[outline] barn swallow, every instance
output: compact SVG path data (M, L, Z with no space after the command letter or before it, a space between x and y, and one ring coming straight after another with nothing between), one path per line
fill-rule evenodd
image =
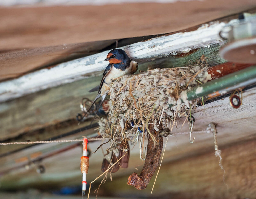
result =
M124 50L118 49L114 49L109 52L105 61L109 61L109 65L106 68L103 74L103 76L99 87L98 94L92 104L88 111L89 112L94 104L98 98L102 97L102 102L103 102L109 90L109 85L108 85L112 80L127 74L132 74L136 72L138 68L138 63L130 59Z

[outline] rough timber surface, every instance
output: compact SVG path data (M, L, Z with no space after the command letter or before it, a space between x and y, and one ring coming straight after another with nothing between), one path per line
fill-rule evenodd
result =
M164 163L157 181L153 196L162 196L168 198L172 196L176 198L256 198L255 189L255 150L256 90L254 88L243 93L243 105L238 109L233 109L229 104L228 98L199 107L194 114L196 121L192 135L196 137L194 144L189 144L188 126L186 122L182 127L183 121L179 121L179 127L173 131L173 136L170 136L165 155ZM87 93L90 88L95 86L99 83L93 77L87 79L45 90L6 102L1 104L1 130L2 140L11 137L29 139L29 137L18 136L38 129L56 125L70 118L74 118L79 109L78 105L82 96L87 95L92 99L95 95ZM8 169L23 163L23 167L13 170L7 174L2 175L0 181L1 185L0 190L20 190L24 191L33 188L44 190L50 187L55 189L65 186L81 186L81 174L79 170L79 162L82 150L80 145L62 153L42 160L34 164L31 159L41 156L44 152L51 153L62 148L61 144L35 146L1 158L0 162L1 168ZM185 4L187 2L179 2L182 12L177 13L174 4L170 4L167 10L182 27L188 27L179 21L190 22L183 19L196 20L191 24L198 24L198 20L209 20L203 16L220 11L222 16L243 10L254 5L253 1L215 1L196 1ZM101 187L102 195L107 195L111 193L116 196L124 195L129 196L149 196L153 178L146 190L139 192L135 192L133 187L125 186L128 176L133 172L139 172L143 164L139 157L138 146L135 146L132 151L129 168L118 172L114 175L113 182L108 181ZM206 134L205 129L210 122L216 123L217 127L219 148L222 152L222 161L225 172L225 183L229 186L228 190L223 182L223 172L220 168L218 158L214 156L213 134ZM100 173L100 166L103 156L99 151L91 157L88 181L94 180ZM167 28L175 24L170 22L171 18L157 10L158 16L153 11L146 14L154 14L154 20L142 19L150 21L155 28L158 18L161 22L162 16L168 20L164 22ZM180 59L176 59L179 55L173 57L167 62L149 60L153 66L163 63L167 66L169 61L174 65L178 65L176 61L180 60L182 64L190 60L186 55L181 54ZM190 3L201 5L205 3L215 5L215 10L210 8L198 9L191 13L186 13ZM38 40L32 38L35 44L55 45L51 39L37 37ZM62 131L48 131L44 136L38 135L32 139L47 139L54 135L60 135ZM54 31L58 34L58 38L53 38L57 42L64 43L60 36L68 34L58 26ZM44 175L36 174L35 168L38 164L42 164L47 168ZM93 151L103 142L97 142L89 145ZM120 26L123 30L115 29L117 34L130 33ZM10 24L13 31L7 32L4 37L13 33L15 38L16 29ZM147 32L151 25L143 24L139 32L143 29ZM81 132L79 136L91 134L98 130L91 130L87 132ZM13 22L17 25L17 12L13 12L14 18ZM48 37L52 29L43 32ZM197 18L190 17L193 13L201 16ZM96 75L99 82L101 74L99 71ZM219 60L213 53L212 60ZM192 52L204 52L205 48ZM176 12L170 12L172 5ZM4 52L11 50L5 46ZM76 13L83 12L81 7ZM151 67L149 62L144 68ZM77 30L76 34L85 34ZM65 133L67 129L59 128ZM32 26L24 26L29 30ZM7 47L15 47L16 43ZM70 128L75 128L74 122ZM119 181L118 177L125 176ZM135 7L139 13L141 9ZM85 19L81 19L81 26ZM49 16L50 21L55 19ZM110 18L115 21L119 18ZM25 19L23 23L29 23ZM58 27L62 34L58 33ZM78 35L72 35L71 39ZM112 25L109 29L114 30ZM207 54L212 55L210 50ZM28 45L34 44L30 41ZM60 26L65 24L60 22ZM152 10L157 9L153 6ZM56 14L52 11L51 15ZM70 28L71 32L75 30ZM30 33L25 31L22 33Z
M256 198L255 185L255 174L256 170L255 163L255 153L256 133L255 129L256 109L256 88L243 92L243 104L239 109L235 109L230 106L228 97L197 108L193 115L196 121L193 129L194 133L191 135L196 137L194 144L189 144L188 127L186 124L182 127L182 120L177 127L173 130L173 136L169 136L169 139L164 158L164 163L160 171L156 184L153 197L157 197L168 198L172 197L177 198L209 198L213 199L218 198ZM115 187L114 197L121 193L127 195L133 191L131 187L123 187L119 184L127 182L127 177L121 177L107 184L105 189L107 190L111 187ZM216 157L214 153L214 142L212 133L206 133L207 125L212 122L217 125L217 139L219 148L221 151L221 166L219 157ZM134 194L134 197L150 197L150 188ZM153 179L148 186L152 187ZM140 163L134 162L135 165Z
M63 63L59 64L56 67L39 70L16 79L0 83L0 101L5 101L35 92L60 85L80 80L92 76L105 69L107 63L104 61L109 51L107 49L106 51L89 56ZM172 55L193 53L197 48L210 48L211 50L212 45L221 45L223 42L218 35L219 31L226 24L217 22L212 24L208 24L198 28L197 30L183 33L178 33L171 35L163 36L149 40L132 44L124 47L123 48L132 60L138 60L138 64L147 62L148 66L153 64L161 67L160 62L152 63L150 61L157 59L158 61L166 58Z
M188 125L184 124L183 128L175 129L173 136L169 136L169 139L164 158L164 161L153 192L153 197L168 197L167 195L177 198L192 198L205 197L214 199L217 198L255 198L255 175L256 171L255 154L256 135L255 131L256 107L256 88L243 92L243 105L238 109L233 109L229 104L229 98L208 104L198 108L194 116L196 121L193 136L196 137L194 144L189 144ZM28 170L22 169L14 171L6 175L2 176L1 181L2 185L0 190L9 190L22 189L23 191L29 188L45 189L50 180L52 187L71 185L80 185L80 180L81 174L79 170L79 162L81 154L81 146L44 160L42 164L46 165L47 171L43 176L34 176L34 167ZM139 172L142 168L144 162L139 159L139 155L138 145L131 147L131 155L128 169L124 169L114 174L112 183L109 179L101 188L99 196L107 195L111 189L112 196L124 196L132 193L134 197L149 197L154 178L154 176L150 182L147 189L142 191L138 191L133 187L126 185L128 177L132 172ZM211 122L216 123L217 127L217 136L219 148L222 152L222 164L225 171L225 184L223 181L223 171L219 166L219 159L214 154L214 150L213 135L205 132L207 125ZM41 145L12 155L1 160L2 167L8 162L9 166L14 166L13 160L14 160L37 153L51 146ZM94 180L97 176L101 174L100 167L103 156L99 150L97 153L92 155L90 159L90 167L88 181ZM102 142L99 141L88 145L93 152ZM98 187L95 183L94 187Z
M10 8L0 7L1 16L0 21L1 42L0 51L6 51L16 49L50 46L112 39L151 35L173 32L179 30L187 28L213 20L222 17L249 9L255 6L255 2L248 0L228 0L224 1L218 0L213 1L209 0L203 1L178 1L174 3L139 3L113 4L98 6L66 6L32 7L8 7Z
M241 12L256 7L255 2L248 0L228 0L224 1L218 0L213 1L207 0L205 1L183 1L172 3L156 4L158 3L148 3L122 4L95 6L65 6L43 7L0 7L0 58L1 62L0 69L0 80L18 77L31 71L67 60L73 58L87 55L98 50L102 50L112 43L112 41L98 42L97 41L117 39L149 35L162 34L183 30L185 31L192 27L223 17Z
M115 187L113 191L113 197L121 195L121 194L127 196L132 193L134 198L145 197L159 198L194 199L200 198L219 199L233 199L256 198L256 192L255 188L256 184L256 167L255 150L256 140L254 135L254 139L249 141L240 141L231 145L226 145L225 147L221 147L222 165L224 169L223 171L219 165L219 159L214 154L214 147L212 146L211 151L206 151L202 150L200 155L190 156L186 158L175 161L168 161L166 157L164 163L162 166L152 195L150 193L153 182L148 185L148 189L139 192L135 192L133 187L125 187L120 185L127 182L127 176L117 178L112 182L106 183L103 187L105 193ZM178 148L183 151L183 147L177 145L172 148ZM169 142L175 142L174 140L170 139Z
M66 61L80 57L85 56L92 55L90 54L96 53L110 45L116 41L113 40L107 40L109 41L86 42L73 44L61 44L57 46L50 46L34 48L27 48L0 52L0 59L1 63L0 67L1 71L0 76L0 81L7 80L7 79L16 78L33 71L43 68L49 68L54 67L57 63Z
M167 195L177 198L226 198L255 198L255 175L256 171L255 154L256 135L255 131L256 109L256 88L243 92L243 105L238 109L233 109L229 104L229 98L210 103L204 106L198 107L194 115L196 121L193 134L196 138L193 144L189 144L188 126L187 124L174 130L173 136L169 136L169 139L164 158L164 162L157 180L153 194L153 197L168 197ZM44 190L49 186L54 187L72 185L81 185L81 174L79 170L79 162L81 154L81 145L64 153L45 159L41 163L46 166L47 172L43 175L35 174L35 165L30 169L21 168L1 177L1 186L0 190L25 190L33 188ZM144 162L139 159L139 154L138 145L131 147L131 155L128 169L123 169L113 175L113 183L109 180L103 185L102 185L98 196L103 196L111 193L113 197L131 195L135 197L149 197L154 178L154 176L150 182L147 189L138 192L134 187L126 185L128 176L133 172L139 172L142 168ZM2 167L12 167L15 165L14 161L23 157L28 157L39 152L43 152L47 148L51 150L49 145L40 145L0 159ZM225 182L223 184L223 171L219 166L219 160L214 154L213 134L206 134L206 128L211 121L217 125L217 136L219 148L222 152L222 164L225 170ZM88 181L94 180L97 176L101 174L100 167L103 156L100 150L90 157L90 168L88 177ZM88 145L93 152L103 142L99 141ZM60 147L54 144L55 149ZM79 134L82 136L87 132ZM184 121L180 121L181 125ZM97 187L96 183L93 187Z
M1 141L2 140L15 137L23 133L29 132L52 125L58 124L58 123L66 121L70 119L75 119L77 113L81 111L79 105L83 97L86 96L89 98L93 99L95 94L93 93L89 93L89 88L97 86L99 84L96 80L100 81L100 77L95 78L89 78L72 83L46 90L35 93L13 100L0 104L0 116L1 120L0 123L2 127L0 137ZM73 129L79 127L77 124L73 125ZM54 136L55 135L60 133L55 132Z

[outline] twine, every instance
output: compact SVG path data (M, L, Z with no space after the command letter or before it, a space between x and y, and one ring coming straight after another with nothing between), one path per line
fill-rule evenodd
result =
M43 144L60 143L77 142L83 142L83 139L75 139L73 140L60 140L44 141L35 141L19 142L12 142L4 143L0 143L0 147L2 144L2 146L11 145L17 145L22 144L26 145L33 144ZM95 141L102 140L105 138L88 138L88 141ZM192 133L196 134L207 133L207 131L193 131ZM179 133L175 133L172 135L185 135L190 133L188 132L183 132Z
M4 146L9 145L14 145L23 144L27 145L32 144L44 144L57 143L61 143L76 142L83 142L83 139L75 139L73 140L61 140L45 141L37 141L21 142L14 142L4 143L0 143L0 145ZM88 138L88 141L94 141L101 140L104 138Z

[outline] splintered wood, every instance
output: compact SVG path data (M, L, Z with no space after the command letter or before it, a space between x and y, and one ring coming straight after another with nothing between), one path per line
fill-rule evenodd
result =
M199 66L175 68L155 69L137 75L129 76L124 76L111 83L109 93L110 97L108 118L102 118L99 122L100 127L99 130L102 136L111 139L111 145L107 150L107 154L117 154L116 149L120 148L121 143L124 139L129 141L133 146L136 142L140 142L140 149L142 154L144 149L144 141L148 139L147 152L143 169L140 175L133 173L128 180L128 184L133 186L140 190L145 188L159 165L162 150L163 140L162 135L166 136L171 133L172 129L176 124L177 119L183 117L188 117L196 106L197 101L186 101L187 91L198 85L198 82L205 83L209 78L206 66ZM102 165L103 170L107 169L107 164L113 162L113 160L105 161L106 165Z

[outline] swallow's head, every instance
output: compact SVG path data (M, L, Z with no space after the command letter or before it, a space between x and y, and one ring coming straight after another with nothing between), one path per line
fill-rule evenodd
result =
M108 53L106 60L105 58L105 61L109 61L110 64L113 64L126 63L131 60L129 59L128 55L125 53L126 52L120 49L114 49L112 50Z

